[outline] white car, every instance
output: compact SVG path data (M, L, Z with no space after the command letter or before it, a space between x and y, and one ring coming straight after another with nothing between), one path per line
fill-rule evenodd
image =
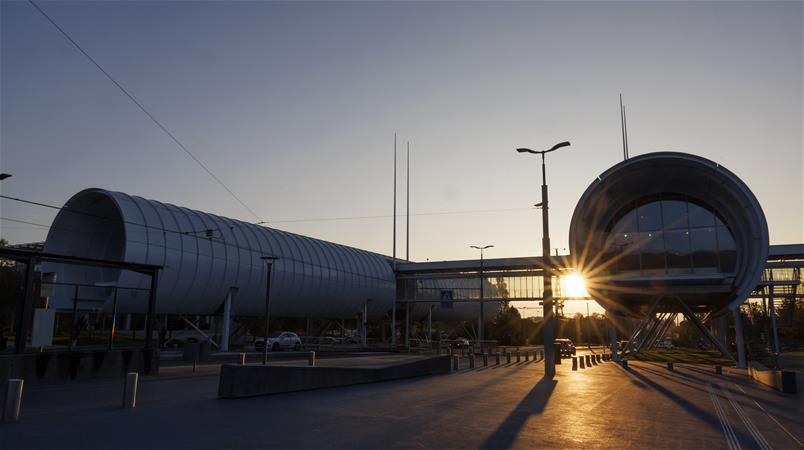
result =
M277 331L269 334L268 339L268 349L271 351L278 351L284 349L298 351L301 347L301 341L298 335L292 332L285 332ZM260 351L264 351L264 339L261 337L257 337L254 342L255 350Z

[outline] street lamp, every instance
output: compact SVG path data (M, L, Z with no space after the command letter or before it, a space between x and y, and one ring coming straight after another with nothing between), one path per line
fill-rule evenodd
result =
M263 256L259 258L267 263L267 276L265 300L265 318L264 337L263 344L264 348L263 353L263 365L267 365L268 353L268 339L269 329L270 307L270 294L272 266L272 264L280 258L273 256Z
M484 293L483 276L484 272L483 257L483 250L494 247L493 245L487 245L482 247L473 245L469 247L471 248L480 250L481 257L480 260L481 264L480 275L480 313L478 321L478 339L481 344L481 349L482 349L484 338Z
M542 200L537 206L541 206L543 219L542 257L544 266L543 273L543 326L545 365L545 378L554 379L556 358L554 346L555 320L553 309L552 274L555 269L550 254L548 191L546 181L545 154L549 153L564 147L570 146L570 142L566 141L557 144L548 150L536 151L526 148L516 148L517 152L521 153L540 154L542 161L542 184L541 188Z

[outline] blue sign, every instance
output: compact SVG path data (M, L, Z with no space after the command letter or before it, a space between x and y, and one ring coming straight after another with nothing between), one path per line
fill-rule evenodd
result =
M453 303L452 301L454 297L454 291L450 290L441 290L440 292L441 308L446 309L453 309Z

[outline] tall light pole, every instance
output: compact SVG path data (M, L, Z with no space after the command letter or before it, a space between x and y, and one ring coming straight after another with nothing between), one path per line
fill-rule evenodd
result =
M268 353L268 340L269 330L270 308L270 292L271 282L272 266L275 261L280 258L273 256L263 256L259 258L267 264L267 276L265 300L265 316L264 339L263 361L263 365L267 365Z
M517 152L522 153L540 154L542 161L542 183L541 187L542 201L536 205L542 207L543 223L542 254L544 268L543 269L543 322L545 377L551 380L555 375L555 351L554 347L555 319L553 308L552 275L555 269L550 253L549 223L548 192L546 180L545 155L560 148L570 146L569 141L558 143L548 150L536 151L525 148L516 148Z
M471 248L480 250L480 254L481 256L480 260L481 264L480 273L480 314L478 320L478 339L481 343L481 349L482 349L484 338L484 285L483 281L484 267L483 250L494 247L493 245L487 245L482 247L473 245L469 247Z

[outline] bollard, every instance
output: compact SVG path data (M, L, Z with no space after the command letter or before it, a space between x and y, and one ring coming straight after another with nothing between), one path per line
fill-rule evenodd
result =
M667 364L667 370L672 371L674 370L673 363L668 361Z
M488 366L488 355L489 354L485 353L483 355L483 366L486 367Z
M586 368L585 362L585 358L582 356L578 356L578 358L581 370Z
M578 370L578 366L577 359L574 355L572 358L572 369L573 371L577 371Z
M597 354L596 357L598 363L601 363L602 361L601 355L599 354Z
M585 358L587 367L591 367L591 360L590 355L586 355L584 356Z
M516 361L517 363L521 362L521 354L519 350L516 350Z
M24 379L8 379L6 385L6 394L3 406L3 410L0 415L3 422L14 422L19 421L24 383Z
M720 365L716 365L715 368L715 373L718 375L722 375L722 366Z
M124 388L123 395L122 408L136 408L136 401L138 382L138 373L135 372L131 372L126 375Z
M623 368L627 370L628 368L628 360L624 359L621 362Z
M245 365L246 363L246 354L244 353L240 353L239 356L239 365Z
M308 365L311 366L315 367L316 365L316 355L315 351L310 351L308 357Z
M501 357L499 350L495 355L495 365L500 365L500 355Z
M525 360L526 362L529 361L530 352L529 351L525 351Z
M511 362L511 352L506 352L506 364L510 364Z
M469 368L472 369L475 367L475 358L473 353L470 353L468 357L469 359Z
M453 369L454 371L458 371L459 365L459 358L456 354L452 357L453 361Z

